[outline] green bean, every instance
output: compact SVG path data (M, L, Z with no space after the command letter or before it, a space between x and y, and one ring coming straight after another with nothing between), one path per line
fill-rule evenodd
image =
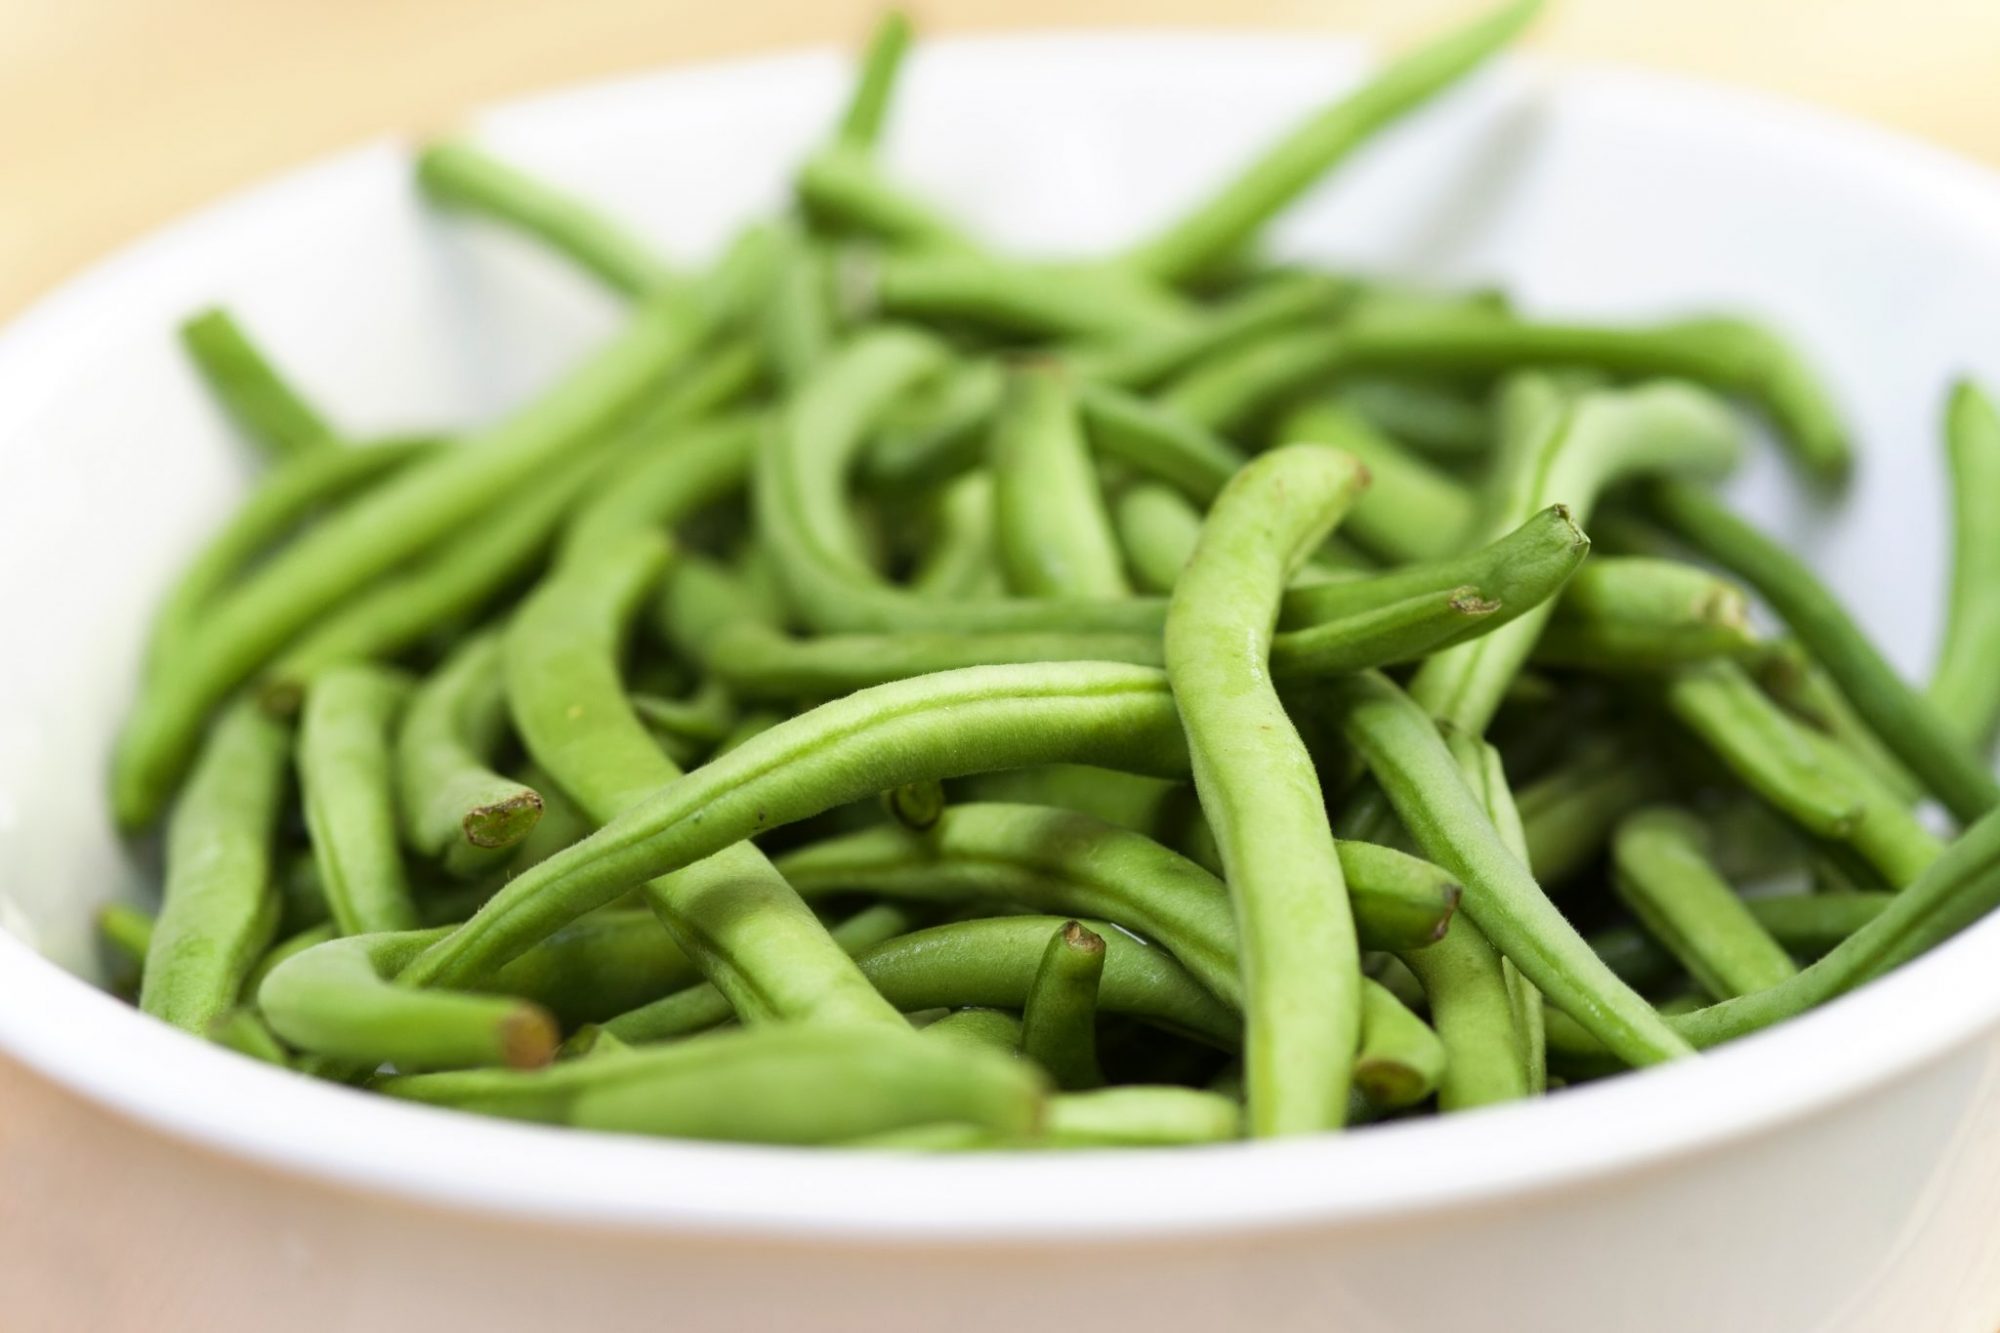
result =
M1786 1019L1826 1002L1905 963L1943 942L2000 904L2000 812L1976 821L1909 885L1892 897L1880 912L1818 960L1778 986L1727 1001L1675 1020L1675 1028L1698 1047L1708 1047Z
M908 16L892 9L878 19L862 58L856 83L835 135L839 142L859 150L871 149L879 140L897 78L910 43L911 25Z
M1879 781L1906 802L1914 803L1922 797L1923 787L1859 716L1836 684L1795 638L1785 637L1765 643L1752 664L1759 684L1782 706L1839 743Z
M947 1152L999 1146L999 1140L979 1126L963 1122L939 1122L933 1124L894 1129L840 1141L839 1146L849 1149L919 1153Z
M1339 402L1383 434L1431 457L1454 460L1483 457L1492 445L1492 419L1484 404L1468 397L1452 386L1427 377L1383 374L1345 376L1334 395Z
M1060 1090L1073 1091L1101 1087L1106 1082L1097 1057L1096 1028L1098 997L1105 966L1106 940L1074 920L1063 923L1048 940L1023 1002L1020 1050L1042 1067Z
M1519 858L1509 852L1462 777L1435 728L1412 699L1379 674L1369 673L1329 682L1323 692L1351 745L1361 754L1420 849L1465 886L1462 909L1539 990L1632 1063L1653 1063L1685 1054L1687 1046L1661 1023L1650 1007L1604 966L1543 894Z
M1242 452L1229 442L1157 403L1111 386L1085 382L1078 387L1078 399L1089 440L1095 453L1170 485L1183 494L1206 506L1246 460Z
M1709 995L1719 1000L1780 984L1798 970L1782 946L1764 929L1708 859L1706 832L1699 822L1681 810L1655 806L1626 818L1614 839L1614 885L1621 899Z
M843 230L868 234L890 243L928 250L978 253L979 247L956 223L888 180L870 155L851 146L835 144L812 154L800 167L793 185L802 209L817 222Z
M1358 414L1337 403L1321 401L1292 412L1278 428L1278 439L1332 444L1354 454L1369 471L1370 484L1344 528L1362 547L1387 559L1403 562L1443 559L1462 550L1478 519L1478 500L1466 486L1425 459L1411 453L1379 431Z
M1936 710L1976 752L1989 750L2000 716L2000 674L1992 669L2000 654L2000 533L1990 519L2000 501L2000 414L1989 397L1972 381L1960 381L1953 387L1946 415L1945 431L1952 507L1952 560L1949 597L1940 647L1927 694Z
M959 921L902 934L857 951L857 967L888 1002L906 1013L938 1008L980 1007L1020 1011L1025 1005L1050 936L1066 922L1060 917L1021 915ZM1093 920L1083 922L1106 941L1105 964L1098 995L1099 1011L1137 1017L1227 1049L1237 1045L1241 1025L1234 1011L1204 988L1167 951L1146 944L1110 924ZM655 1042L699 1032L728 1019L727 1010L707 988L696 987L621 1015L604 1026L627 1042Z
M592 482L566 524L560 551L564 557L589 542L614 540L629 532L675 527L699 511L740 493L747 481L757 442L768 423L760 414L741 413L697 425L684 424L660 433L653 448L628 452Z
M544 795L534 787L502 775L489 766L508 725L498 635L489 633L466 640L413 692L396 740L395 761L403 834L410 848L462 879L497 866L536 828L544 812Z
M147 952L139 1002L142 1011L198 1035L237 1002L243 981L268 943L278 918L278 901L273 889L272 845L283 799L290 740L287 727L264 716L252 703L238 701L224 713L204 743L199 760L169 819L165 840L165 878L162 901Z
M112 957L129 972L131 980L135 983L142 973L154 930L154 919L150 914L126 904L113 902L99 908L94 919L98 938Z
M1900 679L1832 595L1797 558L1739 518L1699 487L1677 482L1659 482L1648 490L1653 510L1691 545L1751 586L1791 628L1815 659L1822 663L1870 728L1959 820L1972 821L2000 803L2000 788L1963 741L1925 698Z
M1681 667L1669 676L1664 687L1665 702L1672 715L1701 739L1748 788L1814 835L1839 840L1848 838L1862 818L1862 796L1848 775L1829 764L1826 750L1813 744L1810 733L1775 706L1738 664L1723 659Z
M391 739L409 690L406 678L372 666L329 670L314 683L303 710L297 748L299 788L315 862L334 923L343 935L406 929L415 925L416 914L399 844Z
M1194 364L1161 391L1158 401L1165 409L1208 430L1236 434L1254 433L1273 414L1304 394L1331 381L1345 365L1346 336L1340 327L1314 327L1300 330L1283 330L1248 340L1208 360Z
M953 361L930 382L915 386L902 402L885 406L878 436L860 459L859 476L865 488L899 494L915 494L958 478L982 462L987 434L1004 394L1005 368L996 358Z
M990 448L1000 564L1010 591L1028 596L1112 599L1130 595L1120 556L1082 431L1074 393L1059 366L1018 366L1011 373Z
M1524 825L1508 781L1500 753L1491 743L1454 731L1445 737L1448 747L1506 850L1524 866L1528 865L1529 850ZM1547 1090L1546 1038L1542 995L1522 974L1511 959L1501 957L1501 974L1512 1008L1519 1049L1530 1092L1538 1096Z
M924 249L851 256L843 286L861 316L959 324L1037 338L1113 341L1192 323L1194 315L1182 300L1134 274L1101 265L1020 263L962 251Z
M838 317L834 305L832 261L826 252L795 227L779 227L775 270L758 317L763 346L779 386L788 390L802 382L836 342Z
M1758 644L1749 623L1747 598L1737 586L1695 566L1648 557L1610 556L1587 562L1570 581L1533 650L1536 662L1611 672L1657 670L1715 657L1745 658Z
M939 671L982 665L1060 661L1126 661L1157 666L1162 657L1157 639L1136 634L1036 632L988 634L923 633L833 635L796 639L752 622L738 621L711 635L705 648L704 665L736 695L752 701L832 697L877 684Z
M584 547L524 602L507 629L503 657L509 703L526 748L597 823L605 825L661 788L678 787L679 772L653 742L625 696L617 668L618 645L625 624L661 568L668 550L656 534L630 533L623 539ZM711 858L646 886L646 897L678 943L748 1022L777 1019L898 1023L761 853L748 844L719 846ZM516 879L497 898L573 854L565 851Z
M1043 1112L1043 1085L1033 1066L1011 1057L882 1029L776 1027L710 1036L635 1052L610 1060L571 1061L533 1072L486 1070L380 1079L373 1086L389 1095L502 1116L612 1131L704 1139L800 1144L834 1142L940 1122L968 1123L1004 1140L1032 1134Z
M1259 1136L1301 1133L1340 1125L1348 1095L1347 1072L1360 1038L1359 966L1354 926L1318 776L1269 679L1271 643L1285 584L1339 520L1367 479L1352 456L1315 446L1285 446L1250 463L1224 489L1203 524L1198 545L1175 589L1165 631L1167 670L1184 727L1200 804L1217 838L1236 910L1245 990L1245 1062L1250 1132Z
M1609 740L1588 746L1534 782L1522 786L1516 797L1527 846L1527 861L1539 883L1557 886L1576 877L1591 865L1605 849L1618 820L1661 794L1662 774L1653 764L1633 762L1631 747Z
M471 145L456 141L427 144L417 158L417 179L425 194L436 202L495 220L536 238L621 294L638 297L662 288L674 280L670 268L642 240L574 198Z
M1836 409L1805 363L1776 335L1744 320L1690 319L1648 328L1621 328L1526 321L1509 314L1462 304L1421 309L1382 306L1359 313L1320 354L1320 366L1336 362L1343 371L1388 370L1411 373L1498 373L1529 367L1576 367L1628 378L1671 377L1695 381L1717 392L1751 400L1776 425L1795 462L1817 481L1840 482L1851 468L1850 447Z
M936 530L932 543L911 575L910 587L927 596L946 597L990 595L999 589L995 561L993 483L990 475L982 471L957 478L946 486L937 503Z
M737 718L735 704L729 692L718 681L706 680L694 693L680 699L635 693L630 697L633 708L652 733L664 743L670 741L694 754L705 754L723 741L733 731Z
M178 783L209 713L292 637L334 605L448 534L616 419L661 372L681 359L701 334L701 321L663 304L641 306L627 330L532 405L476 439L411 468L324 521L266 563L216 605L200 637L162 671L148 679L119 739L112 779L114 810L121 827L140 828L151 823Z
M1436 1033L1382 985L1370 978L1362 979L1362 1039L1354 1070L1355 1084L1378 1110L1400 1110L1416 1105L1431 1096L1443 1079L1447 1064L1446 1049Z
M1222 189L1130 253L1127 262L1162 281L1185 283L1239 252L1272 217L1379 130L1406 115L1484 61L1534 19L1540 0L1515 0L1466 27L1401 56L1358 89L1314 114L1268 150Z
M883 793L883 806L895 823L908 830L921 832L934 828L946 809L947 796L942 782L935 779L924 779L895 787Z
M1866 865L1891 886L1899 888L1912 882L1942 851L1944 844L1929 832L1898 793L1878 780L1856 757L1829 738L1808 730L1804 735L1809 746L1819 752L1821 762L1856 792L1858 815L1845 840Z
M1067 360L1082 378L1135 391L1150 389L1196 362L1227 355L1246 343L1285 328L1338 317L1352 301L1358 288L1349 280L1318 273L1294 273L1264 281L1219 306L1204 311L1199 319L1173 327L1146 329L1114 344L1081 347L1065 354Z
M1583 524L1601 491L1620 480L1644 473L1714 474L1729 468L1737 454L1737 426L1728 413L1706 395L1682 385L1663 383L1613 393L1592 391L1553 411L1528 409L1523 402L1546 396L1546 388L1531 381L1519 388L1514 405L1522 428L1504 432L1496 465L1488 539L1500 536L1552 502L1564 503ZM1435 715L1475 735L1484 731L1547 621L1553 605L1544 602L1499 631L1427 661L1412 681L1412 696Z
M1012 902L1043 912L1066 912L1115 920L1162 945L1216 995L1235 1006L1242 1004L1237 935L1228 892L1216 876L1144 835L1082 813L1045 806L977 803L952 805L923 839L892 828L869 829L788 852L776 859L781 871L808 900L844 890L920 902ZM1368 842L1340 841L1336 845L1364 948L1420 949L1443 936L1460 891L1443 872L1416 858Z
M510 997L413 990L392 985L385 979L452 928L350 936L308 949L274 968L258 991L258 1004L275 1032L292 1046L323 1056L370 1065L387 1062L406 1070L492 1065L531 1067L549 1062L559 1037L553 1018L537 1005Z
M277 941L266 950L244 981L243 995L254 998L271 971L300 952L341 936L333 922L325 921L298 931Z
M967 1008L956 1010L921 1029L927 1038L968 1044L1011 1053L1020 1051L1024 1026L1020 1018L1001 1010L985 1008Z
M291 1067L290 1054L259 1015L249 1007L239 1007L227 1011L210 1024L206 1034L209 1040L235 1052L266 1063L281 1067Z
M1085 765L1058 764L973 775L954 781L950 793L955 804L995 804L1052 807L1161 841L1180 831L1186 821L1198 815L1191 788L1181 782Z
M1200 529L1202 513L1180 493L1161 483L1143 483L1127 487L1119 496L1114 509L1114 524L1133 580L1144 592L1170 594L1192 551Z
M274 461L340 443L335 429L268 361L238 322L223 308L209 308L184 321L179 331L183 345L227 414L259 450Z
M148 671L165 670L170 659L182 655L213 606L246 569L318 511L437 451L435 441L414 440L330 449L315 449L281 460L255 486L247 498L187 564L155 612L147 656Z
M1818 894L1754 898L1746 904L1759 924L1795 955L1814 958L1831 950L1882 912L1896 895L1884 893Z
M1419 982L1425 994L1435 1034L1445 1050L1444 1066L1435 1090L1440 1110L1452 1111L1522 1099L1530 1095L1524 1047L1517 1014L1500 955L1468 917L1456 915L1442 938L1428 948L1398 955Z
M1242 1136L1242 1115L1235 1100L1213 1092L1170 1085L1126 1085L1083 1092L1066 1092L1050 1097L1039 1143L1050 1147L1164 1147L1232 1141Z

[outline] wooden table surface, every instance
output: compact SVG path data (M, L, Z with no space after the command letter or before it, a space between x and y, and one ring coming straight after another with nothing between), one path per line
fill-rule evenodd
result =
M592 76L788 45L853 41L875 11L875 0L743 0L721 5L677 0L0 0L0 318L11 314L103 253L192 207L267 172L370 136L448 123L469 105ZM8 1329L221 1326L174 1318L175 1295L238 1279L229 1255L292 1223L297 1200L263 1172L158 1140L0 1061L0 1286ZM1564 0L1529 45L1553 56L1645 65L1754 86L1848 111L2000 165L2000 4L1992 0ZM1219 25L1355 31L1393 41L1431 28L1468 8L1467 0L925 0L918 15L926 31L957 32L1038 26ZM104 1235L72 1204L80 1193L97 1195L161 1244L141 1254L105 1252ZM197 1197L204 1227L189 1234L183 1222ZM323 1211L334 1215L353 1202L329 1197Z

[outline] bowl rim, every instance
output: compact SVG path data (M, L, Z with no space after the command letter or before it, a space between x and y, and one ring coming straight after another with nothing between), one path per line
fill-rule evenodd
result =
M0 930L0 1050L50 1081L154 1130L289 1173L351 1188L537 1221L855 1241L1099 1240L1361 1223L1536 1194L1644 1170L1816 1115L1949 1055L2000 1023L2000 913L1906 968L1806 1016L1689 1061L1567 1091L1548 1100L1317 1138L1179 1149L925 1157L652 1140L487 1120L312 1082L194 1040L139 1013ZM1614 88L1695 120L1776 137L1791 149L2000 233L2000 174L1925 143L1821 109L1686 78L1599 64L1558 66L1549 81L1567 92ZM0 332L0 382L27 382L63 362L135 287L160 286L189 253L214 249L320 191L339 192L401 144L381 139L264 179L140 238L44 296ZM1152 29L1040 31L933 39L924 50L991 48L1020 61L1052 47L1221 44L1240 62L1305 42L1324 50L1334 68L1367 50L1361 42L1317 32ZM832 53L817 47L592 80L476 110L514 114L622 85L698 77L781 80ZM1550 69L1544 62L1513 57L1512 69ZM1079 1169L1096 1184L1076 1189Z

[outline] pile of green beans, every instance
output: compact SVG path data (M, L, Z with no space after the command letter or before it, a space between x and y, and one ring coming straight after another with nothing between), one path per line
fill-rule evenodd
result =
M105 971L151 1015L275 1066L449 1109L621 1132L910 1151L1176 1145L1315 1132L1526 1098L1708 1048L1864 985L2000 905L2000 797L1984 752L2000 721L2000 415L1975 385L1955 386L1946 416L1957 544L1939 672L1923 689L1899 678L1826 586L1709 489L1736 464L1754 410L1822 492L1852 470L1835 400L1777 334L1734 315L1619 328L1530 317L1497 292L1446 293L1259 258L1263 228L1341 160L1480 65L1535 17L1537 0L1512 0L1320 109L1212 194L1123 254L1059 260L1004 255L904 185L876 154L911 30L894 14L875 33L843 117L796 172L794 207L746 230L705 271L466 141L424 147L415 178L433 206L548 249L631 305L628 326L511 418L461 439L352 440L226 310L200 312L183 329L193 363L269 470L164 597L111 773L112 810L135 841L158 837L165 869L157 904L104 910Z

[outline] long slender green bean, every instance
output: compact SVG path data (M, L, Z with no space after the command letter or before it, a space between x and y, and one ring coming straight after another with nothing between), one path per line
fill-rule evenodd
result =
M399 842L391 740L409 690L406 678L371 666L331 670L316 680L308 696L299 728L297 759L300 794L316 867L335 924L343 935L407 929L415 925L416 914Z
M1417 108L1484 61L1522 30L1540 10L1539 0L1514 0L1470 25L1399 57L1358 89L1313 115L1266 151L1230 183L1128 255L1131 265L1164 281L1182 282L1196 277L1238 252L1273 216L1378 131Z
M1446 736L1446 742L1472 790L1490 820L1503 847L1523 865L1529 865L1529 849L1521 814L1515 802L1499 751L1489 743L1458 731ZM1501 974L1511 1004L1522 1063L1530 1092L1539 1095L1547 1089L1546 1038L1543 998L1510 958L1501 958Z
M896 244L927 249L978 253L979 247L956 223L888 179L869 154L853 146L836 144L814 153L800 167L794 185L800 206L816 221L840 230L863 233Z
M240 700L223 714L208 737L187 786L176 803L166 831L165 880L162 901L147 951L139 1002L142 1011L199 1035L237 1002L244 980L269 942L278 918L278 901L273 886L273 843L285 791L290 745L289 729Z
M1434 1032L1446 1051L1436 1093L1440 1110L1452 1111L1522 1099L1530 1094L1522 1036L1500 955L1472 922L1462 914L1454 918L1443 938L1427 949L1398 955L1417 979L1424 992Z
M1114 344L1080 347L1066 356L1073 368L1087 379L1135 391L1149 389L1196 362L1230 354L1243 345L1278 330L1332 319L1343 313L1357 293L1356 283L1320 273L1296 273L1277 276L1177 327L1147 329Z
M1285 446L1250 463L1224 490L1202 526L1199 542L1174 592L1165 632L1167 670L1187 735L1197 793L1219 846L1236 911L1245 991L1245 1065L1250 1131L1261 1136L1310 1132L1341 1124L1348 1096L1347 1070L1360 1040L1359 962L1353 920L1317 773L1269 679L1271 643L1285 584L1341 518L1367 479L1352 456L1318 446Z
M1739 587L1698 567L1650 557L1608 556L1590 561L1569 581L1533 651L1538 663L1613 672L1658 670L1715 657L1746 658L1757 645L1748 617L1748 599Z
M1927 693L1936 710L1978 752L1989 748L2000 719L2000 672L1993 668L2000 655L2000 529L1991 520L2000 500L2000 411L1978 385L1963 380L1953 387L1946 414L1945 429L1952 509L1952 559L1949 597L1938 656Z
M1709 995L1720 1000L1780 984L1798 970L1782 946L1763 927L1708 860L1705 832L1699 822L1682 811L1656 806L1626 818L1614 839L1615 886L1623 901Z
M990 448L999 557L1010 591L1025 595L1109 599L1127 596L1130 592L1104 500L1084 439L1074 394L1062 369L1052 364L1019 366L1012 371Z
M489 632L466 641L414 690L396 739L395 758L401 825L407 844L422 856L440 862L450 874L463 878L497 867L537 826L544 812L544 795L532 786L497 773L490 765L508 724L498 635Z
M227 310L211 307L184 321L180 330L182 343L224 409L252 443L272 459L283 459L340 442L333 426L276 369Z
M878 20L862 56L854 88L835 134L840 143L862 150L872 148L880 138L896 82L912 36L909 17L900 11L888 10Z
M1242 1136L1242 1114L1233 1099L1205 1090L1168 1085L1133 1085L1059 1094L1050 1098L1040 1142L1053 1147L1163 1147L1232 1141Z
M1398 562L1437 560L1462 551L1478 520L1478 497L1471 489L1427 460L1402 448L1356 413L1336 402L1316 402L1288 415L1278 428L1277 439L1334 445L1356 456L1369 471L1371 485L1342 529L1366 550Z
M1011 1053L1021 1051L1023 1024L1019 1017L1001 1010L977 1007L956 1010L920 1029L928 1039L965 1043Z
M1977 819L2000 802L2000 787L1930 702L1901 679L1837 601L1799 559L1735 515L1702 488L1687 483L1661 481L1648 490L1653 509L1683 539L1751 586L1780 616L1831 675L1874 732L1944 805L1963 822Z
M1839 687L1796 639L1788 636L1766 642L1751 661L1758 682L1778 703L1845 747L1873 776L1907 802L1914 803L1922 798L1923 786L1860 717Z
M1174 489L1159 483L1143 483L1127 487L1118 497L1114 510L1114 524L1132 579L1143 591L1159 594L1170 594L1194 547L1201 524L1201 511Z
M866 313L881 317L970 325L1008 334L1045 338L1115 341L1191 324L1195 316L1182 300L1135 274L1104 265L1019 263L965 252L929 248L850 257L845 288Z
M1060 926L1049 939L1023 1004L1020 1050L1043 1067L1058 1088L1068 1091L1100 1087L1106 1080L1097 1059L1096 1031L1098 996L1105 966L1106 946L1103 938L1073 919Z
M1446 1048L1436 1033L1380 983L1364 977L1362 988L1362 1039L1355 1066L1354 1083L1378 1110L1401 1110L1422 1102L1438 1089L1448 1063Z

